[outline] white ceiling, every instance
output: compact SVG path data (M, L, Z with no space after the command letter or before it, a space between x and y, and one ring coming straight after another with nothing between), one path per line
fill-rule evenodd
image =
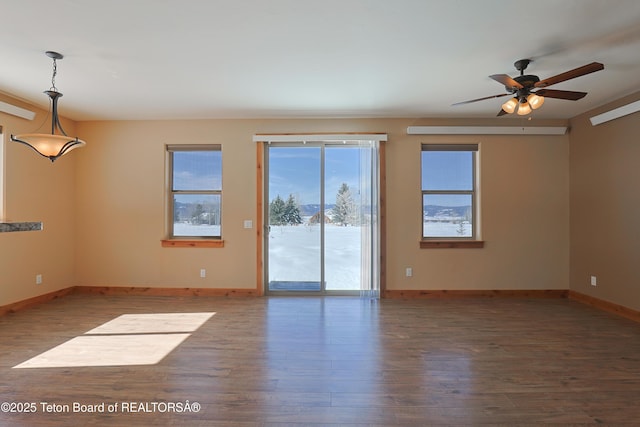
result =
M526 72L544 78L596 61L605 64L605 70L554 85L553 89L585 91L590 93L580 101L550 99L532 115L537 118L567 118L639 90L640 84L640 0L321 0L3 0L1 9L0 42L0 90L46 108L48 100L42 92L51 86L52 62L43 52L50 49L66 55L58 64L57 87L65 95L60 102L60 114L78 120L213 118L398 117L495 117L506 97L453 107L455 102L504 93L504 87L487 77L492 74L518 75L512 63L521 58L534 59Z

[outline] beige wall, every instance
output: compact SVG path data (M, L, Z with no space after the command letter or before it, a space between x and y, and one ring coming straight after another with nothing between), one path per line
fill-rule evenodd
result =
M20 145L7 144L7 211L14 220L44 220L44 232L0 233L0 306L72 285L222 288L255 288L257 279L255 230L243 229L243 219L256 220L256 148L251 138L255 133L387 132L387 289L569 289L569 136L407 136L407 125L505 124L494 120L459 121L400 119L347 119L343 120L225 120L82 122L76 125L77 134L89 143L52 165ZM484 249L418 249L421 230L420 165L420 144L426 142L476 142L480 144L482 236L486 243ZM218 143L223 145L223 232L225 247L220 249L162 248L159 241L165 236L165 144L186 143ZM32 130L32 123L2 115L1 120L6 132ZM44 274L45 284L35 286L35 274ZM405 267L413 267L413 278L404 277ZM199 278L200 268L207 268L207 278Z
M3 128L4 164L4 204L3 221L43 221L44 231L0 233L0 306L57 290L75 285L75 228L76 160L75 151L53 164L47 159L38 155L28 147L9 141L9 135L35 131L41 124L45 123L41 131L48 132L50 128L46 112L4 95L0 94L0 100L37 112L36 117L31 121L0 112L0 124ZM75 123L63 119L63 125L68 134L75 134ZM42 273L43 283L36 286L34 277Z
M223 120L136 122L88 122L78 124L79 132L90 144L78 153L77 256L77 284L92 286L128 286L253 288L256 284L256 231L243 229L243 219L256 220L256 149L251 137L256 133L315 132L385 132L389 134L387 146L387 289L567 289L569 251L568 218L568 136L545 137L533 136L426 137L405 135L407 126L429 123L425 121L397 119L374 120ZM421 230L420 181L420 145L424 142L477 142L481 144L482 232L487 246L483 249L418 249ZM165 143L220 143L223 147L223 249L181 249L160 247L165 227L164 205ZM413 267L414 277L404 278L404 268ZM210 272L205 279L199 277L201 267Z
M595 115L640 99L640 92L577 117L571 120L572 131L570 139L571 243L570 286L573 290L640 311L640 270L636 269L640 256L640 137L640 117L639 112L593 127L588 119ZM597 287L590 286L590 278L593 274L597 279Z
M388 233L388 289L454 289L458 290L481 289L566 289L568 285L568 136L402 136L405 129L404 123L398 130L397 139L389 142L387 151ZM482 249L419 249L418 244L421 231L420 166L420 145L424 142L480 143L481 231L486 246ZM405 278L405 267L413 267L413 277Z

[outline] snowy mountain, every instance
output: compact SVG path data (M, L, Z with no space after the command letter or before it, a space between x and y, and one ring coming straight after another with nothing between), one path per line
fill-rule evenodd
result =
M305 205L300 205L300 211L302 216L311 216L317 213L321 210L321 205L319 204L307 204ZM336 206L333 204L329 204L325 205L325 213L327 213L327 211L331 210Z
M467 213L471 208L470 206L448 206L428 205L424 205L423 208L423 213L424 217L428 217L447 218L453 217L458 218L465 217Z

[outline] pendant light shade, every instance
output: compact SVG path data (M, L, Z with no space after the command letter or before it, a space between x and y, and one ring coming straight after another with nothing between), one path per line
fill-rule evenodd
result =
M11 141L25 144L34 150L39 154L50 159L52 162L73 149L86 145L85 142L76 138L71 139L67 136L63 135L41 134L32 133L28 134L12 135Z
M48 95L51 101L51 134L33 133L11 135L11 141L20 143L28 146L42 156L48 158L53 162L65 154L76 148L81 147L87 144L76 137L71 137L67 136L60 123L58 115L58 99L62 97L62 93L58 92L55 86L55 79L57 72L57 65L56 60L64 58L62 54L49 51L45 54L53 60L53 66L52 85L51 89L43 92Z

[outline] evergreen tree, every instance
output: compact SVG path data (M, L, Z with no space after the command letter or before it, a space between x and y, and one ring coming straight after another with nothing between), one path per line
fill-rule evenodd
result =
M285 207L285 203L281 197L278 194L275 199L270 202L269 211L269 225L282 225L285 223L284 218Z
M357 219L356 205L353 199L349 186L345 183L343 183L338 191L336 198L336 203L333 212L333 220L334 222L344 226L349 225L356 225Z
M296 225L302 224L302 220L299 207L293 195L291 193L285 205L283 215L283 224Z

